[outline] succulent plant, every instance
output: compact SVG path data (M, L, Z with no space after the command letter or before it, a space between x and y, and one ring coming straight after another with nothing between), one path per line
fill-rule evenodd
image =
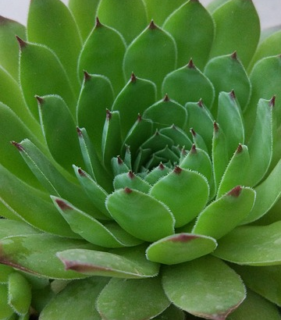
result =
M69 0L68 7L58 0L31 0L26 27L2 16L0 20L0 146L0 207L0 319L39 319L43 320L72 319L140 320L145 319L178 320L198 318L218 320L281 319L279 308L281 304L281 160L281 57L281 28L274 28L261 33L258 14L251 0L214 1L206 8L197 0L82 0Z

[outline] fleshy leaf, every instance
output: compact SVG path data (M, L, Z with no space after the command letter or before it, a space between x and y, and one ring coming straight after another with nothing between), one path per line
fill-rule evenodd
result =
M195 218L204 208L209 198L209 187L205 178L196 172L176 167L173 171L155 183L150 190L149 194L169 207L176 221L175 227L181 227Z
M108 282L108 278L98 277L93 277L83 280L79 280L71 283L67 285L67 287L57 294L55 298L45 307L39 317L43 320L56 320L83 319L89 319L102 320L96 309L94 301L97 299L101 291Z
M97 309L104 319L113 320L133 320L151 319L165 310L170 305L169 301L165 295L161 283L161 278L155 277L157 278L136 280L132 279L127 280L121 279L112 279L102 291L97 301Z
M265 226L243 226L235 229L220 240L218 248L213 255L230 262L233 262L237 264L255 266L263 266L280 264L281 258L281 249L280 251L281 243L281 221Z
M10 305L9 306L7 302L8 296L8 289L6 285L0 284L0 315L2 319L11 319L9 318L13 316L14 311Z
M211 256L207 256L202 258L173 266L167 266L163 268L163 284L164 290L170 301L178 307L198 317L202 317L207 319L220 320L225 320L230 313L239 306L246 296L245 288L239 276L229 267L223 262Z
M149 195L136 190L125 188L116 191L107 197L106 206L114 220L129 233L136 237L145 241L155 241L163 237L170 235L174 233L174 218L171 212L165 205ZM160 220L162 224L158 224Z
M114 93L117 94L125 84L122 68L122 63L126 46L123 38L118 32L104 25L97 19L95 27L90 34L83 46L78 62L78 71L81 78L83 70L85 70L91 74L101 74L109 78L114 90Z
M100 0L99 7L98 5L97 15L102 22L120 32L123 36L128 44L134 40L142 30L146 27L147 23L147 19L146 10L143 0L136 0L133 2L130 0L117 1L113 0Z
M202 69L207 61L214 36L214 23L209 13L199 1L188 1L181 6L168 17L163 25L163 29L170 33L177 43L178 55L178 68L186 64L191 57L199 69Z
M160 99L161 91L161 85L165 75L175 69L177 56L176 55L176 45L174 40L167 32L155 25L153 20L148 27L128 46L126 53L124 57L124 62L123 66L126 79L130 78L132 72L133 72L142 78L150 80L156 84L158 93L158 99ZM146 68L148 64L150 67Z
M222 237L237 226L250 212L253 206L255 199L255 191L249 188L237 186L220 198L213 202L208 205L200 214L192 230L192 233L206 235L218 239Z
M113 181L114 189L118 189L125 188L127 187L131 189L135 189L145 193L149 192L151 186L145 181L136 175L131 171L127 173L120 174L116 176L115 177Z
M96 275L101 276L134 279L155 277L158 274L159 268L158 264L148 261L145 257L143 245L138 247L120 249L110 252L105 252L92 250L78 249L73 249L60 252L57 253L58 258L62 261L67 270L73 270L86 275Z
M152 185L153 185L160 179L168 174L171 170L170 168L166 166L161 163L160 162L159 166L158 166L152 170L146 175L145 180L146 181Z
M211 57L214 57L226 54L230 54L236 50L242 62L245 67L249 64L258 44L260 35L260 24L258 14L252 1L236 0L230 0L217 8L212 14L216 27L216 31L213 45L211 51Z
M146 253L147 258L152 261L169 265L176 264L196 259L200 257L208 254L212 252L216 249L217 245L216 240L210 237L193 234L184 233L180 233L162 239L158 241L153 243L147 248Z

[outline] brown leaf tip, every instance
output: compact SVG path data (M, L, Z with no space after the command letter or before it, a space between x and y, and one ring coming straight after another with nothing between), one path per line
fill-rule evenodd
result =
M235 197L237 197L235 198L239 197L240 194L242 190L242 187L241 186L237 186L235 187L227 193L229 194L227 195Z
M243 150L243 148L241 144L239 142L239 144L236 151L237 154L241 153Z
M123 161L119 155L117 157L117 161L118 165L122 165L123 163Z
M195 65L192 58L189 60L189 62L187 66L189 69L195 69Z
M102 25L98 17L96 17L95 29L96 28L102 27Z
M197 153L197 149L195 144L193 144L191 148L190 152L194 154L195 153Z
M130 80L131 83L135 83L137 79L134 73L132 72Z
M16 38L19 44L19 46L21 50L25 48L27 44L27 42L26 42L22 39L16 35Z
M170 99L167 93L166 93L163 99L164 102L169 102L170 100Z
M84 171L80 168L78 168L78 174L82 177L86 177L86 175Z
M84 75L84 82L86 82L90 80L91 79L91 75L86 71L85 70L83 71Z
M231 99L234 100L236 99L236 96L234 90L231 90L230 94L229 94Z
M42 106L44 102L44 98L41 97L37 95L35 95L35 97L37 101L39 106Z
M111 119L112 115L113 114L109 111L111 110L106 109L106 120L110 121L109 120Z
M178 166L177 165L174 169L173 173L174 171L174 173L179 175L182 171L182 169Z
M70 210L72 209L66 202L61 199L55 199L55 201L61 210L66 211L66 210Z
M198 101L197 105L201 108L203 108L204 105L203 102L202 98Z
M237 51L234 51L231 55L230 57L234 60L238 60L237 55Z
M188 242L198 238L198 236L190 234L180 233L182 234L179 234L171 238L171 241L174 242Z
M82 137L83 135L81 129L78 127L76 127L76 131L77 131L79 137Z
M127 187L123 189L125 190L123 191L127 194L128 194L132 193L132 189L131 189Z
M273 96L269 102L269 106L272 107L274 107L275 106L276 96Z
M213 124L214 128L214 131L217 133L219 130L219 126L215 120Z
M149 25L149 29L152 30L157 29L157 27L153 20L152 19Z
M131 180L135 178L135 174L130 170L128 173L128 176Z
M196 137L196 133L192 127L190 130L190 131L193 137Z
M159 170L164 170L165 167L161 161L158 167Z
M11 141L11 144L15 146L20 152L23 151L24 151L24 149L22 145L21 144L14 141Z
M137 120L139 122L141 122L142 121L142 117L140 113L138 113Z

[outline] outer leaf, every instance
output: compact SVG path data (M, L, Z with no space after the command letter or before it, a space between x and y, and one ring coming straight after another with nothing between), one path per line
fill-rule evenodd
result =
M222 237L237 226L244 218L248 215L252 208L255 200L255 193L253 189L238 186L233 189L228 193L223 196L217 200L208 205L205 210L201 212L192 230L192 233L206 235L218 239Z
M34 275L56 279L74 279L83 278L84 276L74 271L66 271L59 260L55 256L56 252L75 248L78 250L79 248L88 249L96 249L97 247L84 241L64 238L47 234L33 234L29 235L12 236L2 239L0 243L1 249L0 259L1 263L12 266L16 268Z
M67 270L74 270L87 275L94 275L110 277L125 278L137 278L135 279L155 277L158 273L159 269L159 265L149 261L145 258L144 251L145 246L139 246L139 247L120 249L110 252L104 252L92 250L76 249L68 250L60 252L57 255L64 264Z
M168 206L176 220L175 227L181 227L193 220L204 208L209 198L209 187L205 178L196 172L176 167L173 171L155 183L150 190L150 195Z
M100 0L99 7L98 5L97 15L102 22L118 31L123 35L125 39L128 44L137 37L140 32L146 27L147 23L147 18L146 9L143 0L136 0L133 2L129 0L118 1L112 0Z
M129 79L132 72L138 75L139 77L151 80L156 84L158 91L158 99L160 99L160 88L165 75L175 69L176 65L176 45L174 39L166 32L158 27L152 22L151 22L149 26L131 43L127 49L124 59L124 71L126 79ZM149 64L150 68L145 67ZM169 59L166 58L168 55Z
M28 15L27 28L27 35L28 41L43 44L53 50L63 65L71 81L74 90L77 94L78 92L77 59L82 45L77 26L73 18L68 9L62 1L54 0L45 1L43 0L33 0L30 4Z
M106 203L107 208L114 219L125 230L136 237L145 241L155 241L163 237L170 235L174 233L174 218L168 208L162 203L150 196L137 190L132 190L126 187L125 189L117 190L107 198Z
M124 80L122 68L122 62L126 47L122 36L116 31L102 24L97 20L95 27L90 34L83 46L78 63L78 69L80 76L85 69L88 73L95 74L100 74L108 77L113 87L115 94L120 91L124 84Z
M253 3L252 1L236 0L231 0L226 2L215 10L212 15L216 26L216 32L211 52L211 57L213 57L225 54L230 54L236 50L244 66L248 65L255 51L259 41L260 31L260 27L259 18Z
M35 234L41 233L40 232L29 225L21 221L17 221L6 219L1 219L0 222L0 237L1 239L9 236L12 234L13 235ZM2 272L1 275L3 274Z
M186 64L191 57L193 59L198 68L202 70L208 58L214 35L214 23L209 13L199 1L188 1L171 14L167 19L163 25L163 29L170 33L176 41L178 52L178 59L177 66L180 67ZM162 8L158 11L162 11Z
M129 188L138 190L142 192L147 193L149 192L151 186L147 182L136 175L131 171L127 173L120 174L116 176L115 177L113 181L114 189L126 188L127 187Z
M246 296L245 288L240 278L236 273L220 260L210 256L207 256L202 258L173 266L168 266L163 269L163 284L164 290L169 299L178 307L196 316L216 320L224 320L233 310L239 306Z
M219 243L218 249L214 252L215 256L237 264L255 266L263 266L280 264L281 258L281 249L280 251L281 243L280 239L281 237L281 221L265 226L245 226L237 228L224 237Z
M112 279L103 290L100 295L97 302L97 309L103 318L111 320L133 320L151 319L165 310L170 304L170 303L163 291L160 277L150 279L134 280Z
M217 245L215 239L209 237L191 234L185 233L180 233L162 239L158 241L153 243L147 248L146 253L147 258L151 261L169 265L176 264L184 262L193 260L210 253L214 251Z
M77 318L85 319L89 319L102 320L96 309L94 301L95 301L104 287L108 281L108 278L98 277L92 277L84 280L74 281L67 285L65 289L55 296L42 311L39 317L43 320L60 320L79 319Z

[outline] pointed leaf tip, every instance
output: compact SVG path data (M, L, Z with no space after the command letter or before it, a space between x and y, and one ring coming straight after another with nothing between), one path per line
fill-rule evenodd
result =
M123 164L123 161L119 155L117 157L118 164L121 165Z
M198 101L197 105L201 108L203 108L203 104L204 106L202 98Z
M182 171L182 169L178 166L177 165L174 169L174 173L179 175Z
M237 186L235 187L231 190L228 192L228 195L235 197L239 197L240 194L242 190L242 187L241 186Z
M135 174L130 170L128 173L128 177L131 179L134 179L135 178Z
M78 127L76 127L76 131L77 131L79 137L82 137L83 135L83 134L80 128Z
M37 95L35 95L35 97L37 101L39 106L40 106L44 103L44 99L41 97Z
M190 130L190 131L193 137L197 136L196 135L196 133L192 127Z
M164 102L169 102L170 100L170 99L167 93L166 93L163 99Z
M84 82L86 82L90 80L91 79L91 75L86 71L85 70L83 71L84 75Z
M157 27L153 20L152 19L149 25L149 29L152 30L157 29Z
M243 149L241 144L239 144L236 151L237 154L241 153Z
M134 73L132 72L130 80L131 83L135 83L137 79Z
M24 149L22 145L21 144L14 141L11 141L11 145L12 144L20 151L24 151Z
M269 104L270 107L274 107L275 106L276 96L273 96L270 101Z
M125 189L124 187L124 192L127 194L129 194L133 192L132 189L131 189L127 187Z
M234 91L233 89L230 93L230 98L234 100L236 99L236 96Z
M112 116L112 112L111 114L110 110L107 109L106 112L106 120L110 121L108 120L110 120Z
M173 242L188 242L194 239L198 238L198 236L197 235L187 234L182 233L175 236L170 240Z
M238 60L237 55L237 51L235 51L231 54L231 58L234 60Z
M81 177L85 177L86 175L84 171L80 168L78 168L78 173Z
M219 127L216 121L215 120L213 124L214 128L214 131L217 132L219 131Z
M197 145L193 144L191 149L191 153L196 153L197 151L196 146Z
M26 47L27 43L28 42L26 42L18 36L16 34L16 38L19 44L19 46L21 50L25 47Z
M101 24L99 19L97 16L96 19L95 28L98 28L102 26L102 24Z
M65 211L67 210L71 210L72 208L66 204L66 202L60 199L55 199L55 201L61 210Z
M165 167L161 161L158 167L160 170L164 170L165 168Z
M189 69L195 69L195 65L192 58L189 60L189 62L187 66Z

